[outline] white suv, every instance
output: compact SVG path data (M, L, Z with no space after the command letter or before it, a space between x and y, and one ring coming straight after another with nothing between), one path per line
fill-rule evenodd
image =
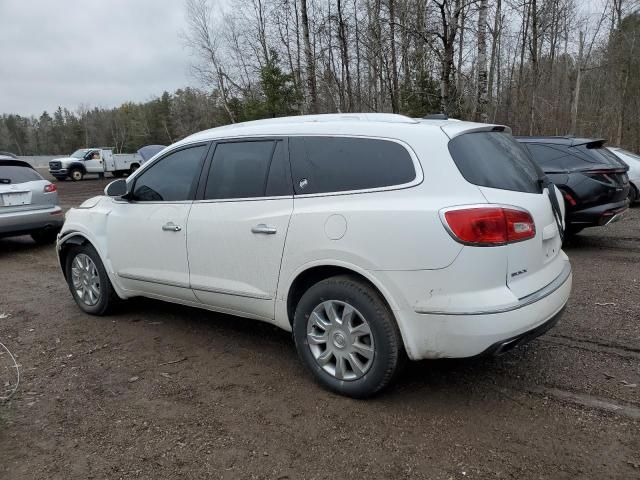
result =
M344 395L363 397L377 392L391 381L406 355L411 359L462 357L499 353L543 333L556 322L569 297L572 278L568 257L561 251L562 223L554 186L549 186L506 127L445 120L418 120L388 114L302 116L237 124L197 133L163 150L127 179L116 180L105 189L106 196L93 198L68 212L57 246L60 263L74 299L86 313L105 315L118 299L143 296L270 322L292 333L302 360L321 384Z

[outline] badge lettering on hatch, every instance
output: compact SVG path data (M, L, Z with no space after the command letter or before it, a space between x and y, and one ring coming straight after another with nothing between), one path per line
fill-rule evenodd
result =
M511 273L511 276L512 278L518 276L522 274L527 273L527 269L524 269Z

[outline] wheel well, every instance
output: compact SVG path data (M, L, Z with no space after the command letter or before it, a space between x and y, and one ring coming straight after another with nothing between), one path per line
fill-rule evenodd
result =
M85 237L79 234L70 237L61 245L58 254L61 268L66 279L66 269L65 267L66 263L66 259L68 252L69 247L72 245L82 245L91 244L91 242Z
M86 169L85 166L80 163L74 163L69 166L68 171L71 172L71 171L76 169L79 170L84 174L86 173Z
M297 276L289 289L287 300L287 312L289 321L292 326L295 313L295 309L303 294L313 285L321 281L334 276L343 275L348 275L372 287L380 296L391 312L391 309L385 297L371 281L362 275L348 268L336 266L317 266L304 271Z

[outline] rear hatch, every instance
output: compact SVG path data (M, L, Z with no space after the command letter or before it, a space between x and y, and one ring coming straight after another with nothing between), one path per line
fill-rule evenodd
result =
M55 196L47 195L44 194L44 188L47 183L35 170L23 162L15 161L0 161L0 214L37 209L48 208L55 204Z
M564 257L561 253L562 240L549 195L549 189L561 204L562 200L557 190L552 186L544 187L544 175L521 145L515 141L507 129L503 127L488 127L460 133L455 131L448 132L446 125L443 129L452 139L449 144L449 150L454 161L465 179L478 187L488 203L525 208L534 220L536 230L535 237L521 242L490 248L499 248L504 249L508 258L508 266L505 275L505 282L518 298L523 298L543 288L555 280L565 267Z

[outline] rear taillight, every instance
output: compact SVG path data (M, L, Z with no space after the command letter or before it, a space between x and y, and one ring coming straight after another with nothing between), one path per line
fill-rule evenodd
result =
M576 201L571 194L565 191L562 191L563 196L568 205L572 206L572 207L577 205L577 203Z
M443 220L454 239L465 244L480 246L496 246L525 240L535 237L535 224L530 214L526 211L505 207L474 207L470 208L457 208L443 212Z
M50 184L45 185L44 190L45 193L49 193L56 192L57 190L57 188L55 184L50 183Z

